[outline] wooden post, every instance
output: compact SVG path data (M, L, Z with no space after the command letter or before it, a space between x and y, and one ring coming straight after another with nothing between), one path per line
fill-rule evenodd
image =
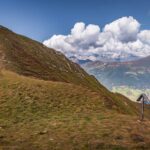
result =
M146 98L147 98L145 94L141 94L137 100L139 102L141 102L141 115L140 120L143 121L144 119L144 105Z
M145 120L144 119L144 98L143 96L141 103L141 121Z

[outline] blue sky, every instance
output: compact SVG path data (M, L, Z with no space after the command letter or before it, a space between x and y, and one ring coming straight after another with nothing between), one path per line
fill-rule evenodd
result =
M141 23L141 28L146 29L150 29L150 0L0 0L0 24L9 28L16 32L27 36L36 40L41 41L47 39L54 34L68 34L75 23L82 21L87 24L96 24L102 27L106 24L112 22L112 21L124 16L132 16L136 19Z

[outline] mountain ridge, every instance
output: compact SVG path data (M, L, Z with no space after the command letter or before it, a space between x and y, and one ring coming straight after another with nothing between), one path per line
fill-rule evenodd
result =
M8 28L2 27L4 28L0 28L0 60L1 67L8 69L27 76L31 76L44 79L45 80L50 80L68 82L72 82L76 84L82 84L86 86L92 87L98 88L98 86L100 86L99 82L92 76L88 75L79 65L72 62L68 59L61 53L49 48L38 42L33 40L29 40L27 37L20 35L16 34L10 30L6 29Z

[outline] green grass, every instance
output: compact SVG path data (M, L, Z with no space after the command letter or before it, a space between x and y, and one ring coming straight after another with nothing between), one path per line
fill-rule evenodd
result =
M112 91L115 92L117 92L124 95L133 101L136 101L140 94L145 93L148 97L150 94L150 89L139 89L126 86L115 86L117 87L113 87Z

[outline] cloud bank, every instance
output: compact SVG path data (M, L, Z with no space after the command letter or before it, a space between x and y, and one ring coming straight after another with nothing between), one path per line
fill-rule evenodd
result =
M48 47L53 48L63 53L68 57L74 57L78 59L84 60L88 59L93 61L98 60L106 59L111 60L119 59L124 60L132 58L140 57L144 57L150 55L150 30L141 30L140 28L141 24L135 19L133 17L129 16L130 17L123 17L116 20L110 23L105 25L101 30L100 26L92 24L86 25L82 22L77 22L71 30L70 34L66 35L54 35L49 39L44 41L43 44L47 46Z

